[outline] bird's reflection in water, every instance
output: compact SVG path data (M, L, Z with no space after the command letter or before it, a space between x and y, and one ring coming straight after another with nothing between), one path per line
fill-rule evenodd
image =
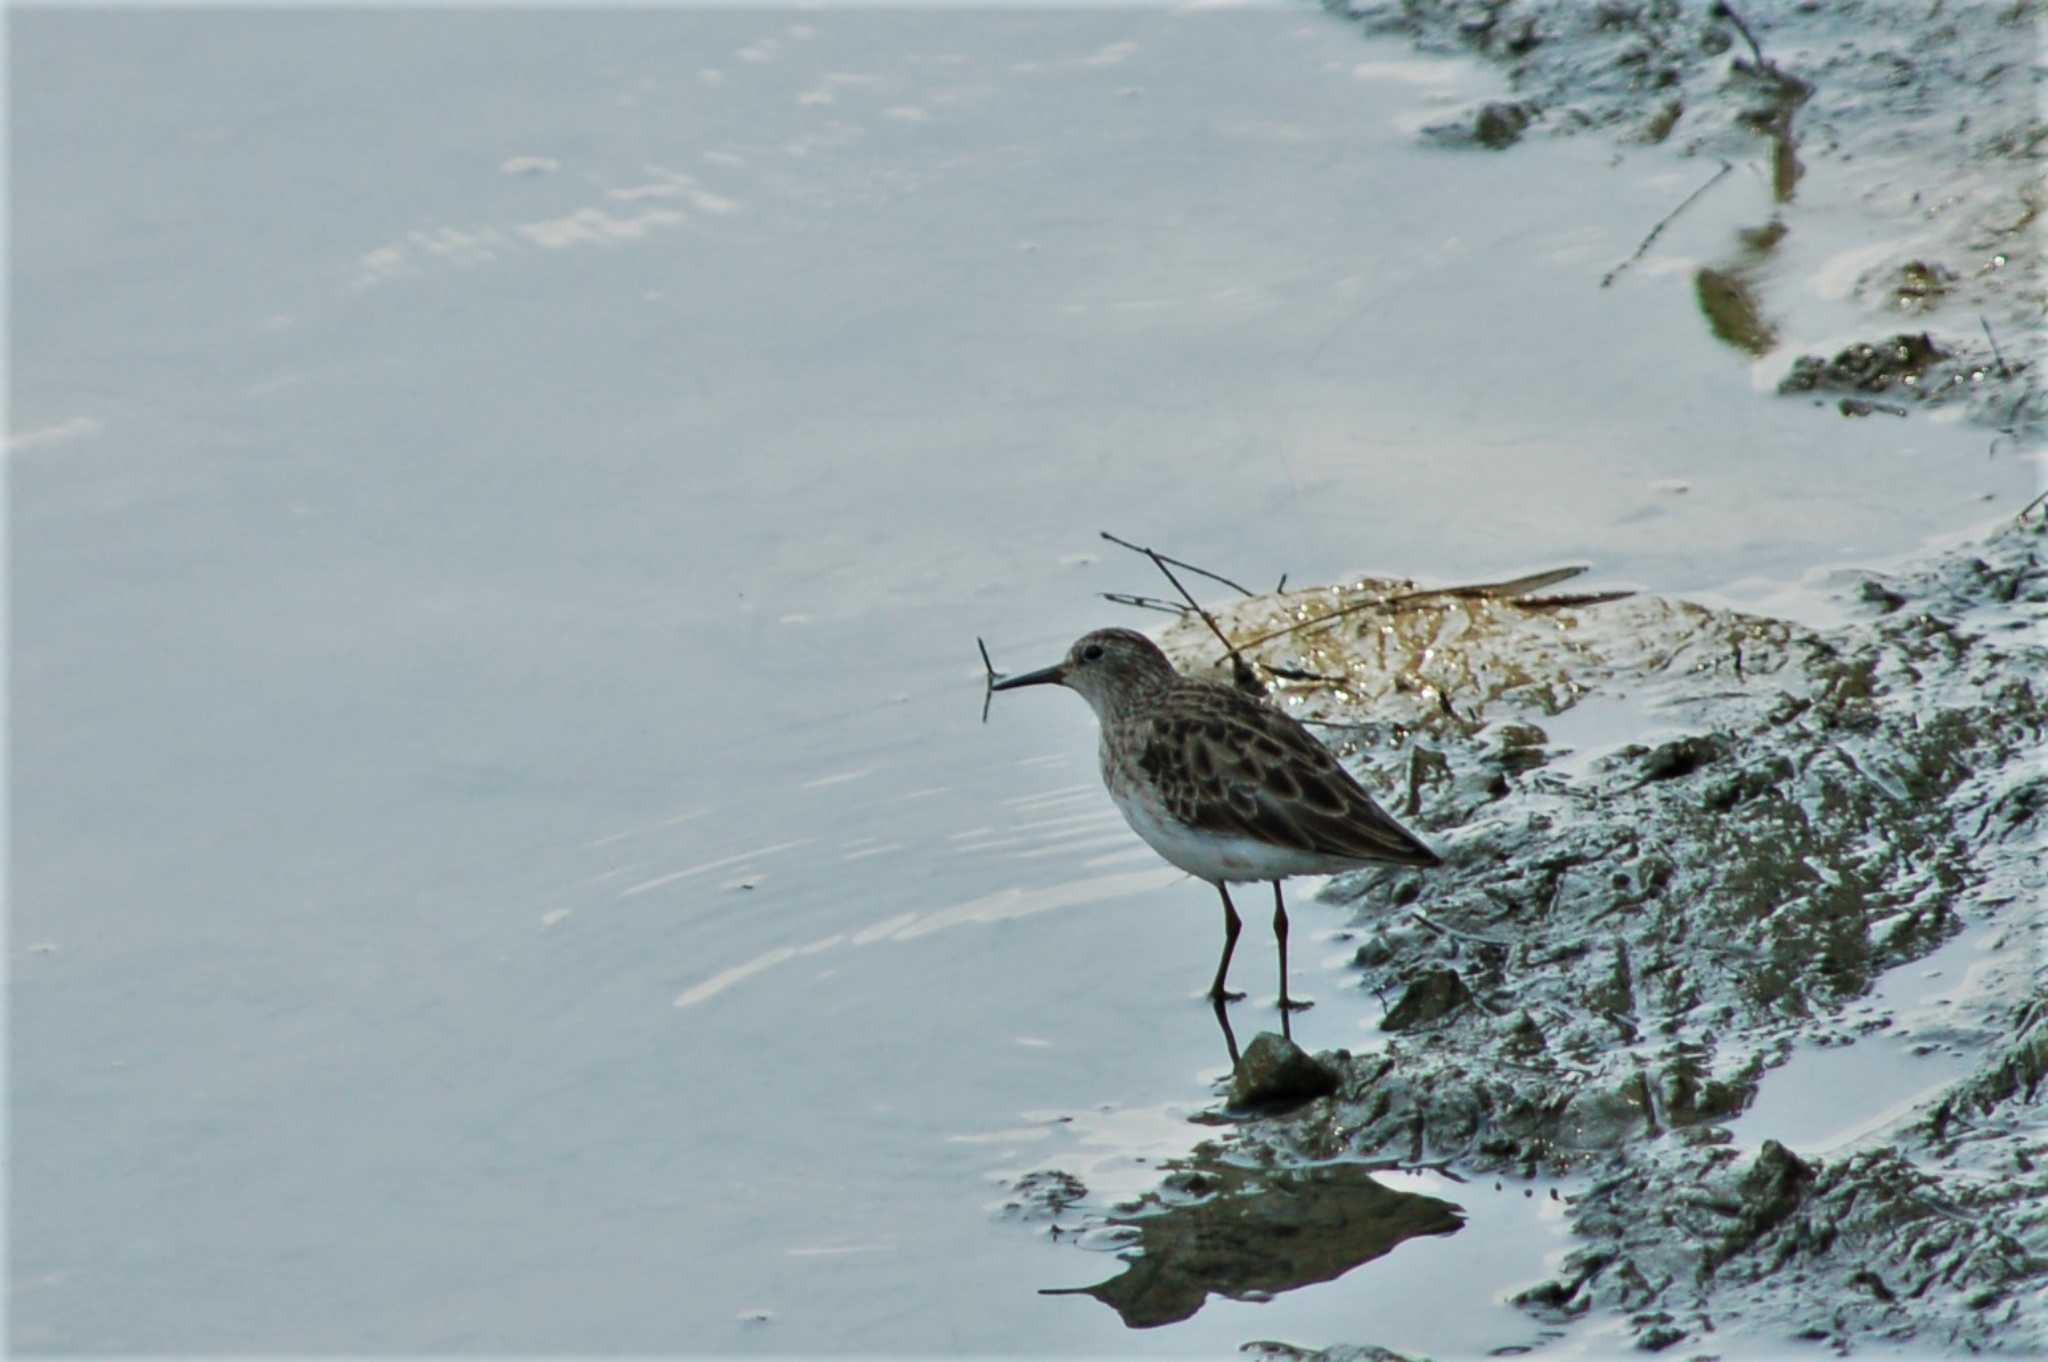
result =
M1306 1285L1332 1280L1415 1236L1451 1234L1463 1225L1463 1211L1442 1199L1394 1190L1380 1183L1360 1164L1337 1164L1289 1169L1262 1169L1237 1166L1197 1152L1127 1214L1108 1216L1108 1222L1137 1232L1122 1274L1091 1287L1047 1289L1047 1295L1086 1294L1114 1308L1129 1328L1152 1328L1193 1317L1211 1293L1241 1300L1264 1299Z
M1227 1054L1234 1073L1241 1061L1240 1050L1228 1017L1225 1000L1217 998L1212 1000L1214 1015L1225 1041ZM1283 1012L1283 1025L1285 1020L1285 1013Z

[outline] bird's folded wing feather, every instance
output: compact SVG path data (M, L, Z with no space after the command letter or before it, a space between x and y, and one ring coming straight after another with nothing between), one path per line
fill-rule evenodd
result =
M1440 858L1390 816L1345 771L1328 749L1283 714L1261 708L1244 710L1221 701L1203 719L1156 722L1141 763L1160 781L1169 813L1201 831L1291 845L1334 857L1428 865ZM1182 782L1160 779L1167 771L1181 774Z

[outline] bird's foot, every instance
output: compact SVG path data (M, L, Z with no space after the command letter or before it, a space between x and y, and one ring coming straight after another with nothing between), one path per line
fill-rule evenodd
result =
M1206 994L1211 1000L1220 1003L1233 1002L1243 1000L1247 995L1241 991L1232 991L1213 986Z
M1304 1011L1311 1008L1315 1005L1313 1000L1291 998L1283 996L1279 1001L1278 1005L1283 1012Z

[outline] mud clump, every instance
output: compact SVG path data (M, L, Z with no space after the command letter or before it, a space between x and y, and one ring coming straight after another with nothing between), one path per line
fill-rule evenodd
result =
M1879 394L1900 387L1916 387L1931 367L1950 355L1923 332L1916 335L1901 334L1879 344L1858 343L1843 349L1831 360L1809 355L1796 360L1790 373L1778 384L1781 395L1829 388Z
M1779 395L1833 392L1847 394L1839 405L1845 415L1908 414L1908 407L1870 401L1866 395L1887 394L1931 407L1958 400L1974 402L2000 384L2023 381L2031 365L2025 360L2011 361L1987 346L1959 341L1937 342L1928 331L1915 334L1899 334L1875 343L1858 342L1841 350L1831 359L1816 355L1800 356L1778 386ZM2016 398L2009 414L2016 418L2030 391L2029 387Z
M1530 107L1513 102L1489 101L1454 119L1432 124L1423 129L1424 136L1439 145L1448 147L1475 146L1491 150L1502 150L1516 143L1534 120L1535 114Z

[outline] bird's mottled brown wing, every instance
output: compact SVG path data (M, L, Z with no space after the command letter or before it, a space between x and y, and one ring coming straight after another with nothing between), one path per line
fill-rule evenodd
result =
M1385 812L1301 724L1281 712L1220 685L1187 680L1175 693L1172 704L1153 714L1139 754L1140 765L1162 795L1169 814L1201 831L1254 838L1334 857L1422 865L1438 864L1438 856Z

